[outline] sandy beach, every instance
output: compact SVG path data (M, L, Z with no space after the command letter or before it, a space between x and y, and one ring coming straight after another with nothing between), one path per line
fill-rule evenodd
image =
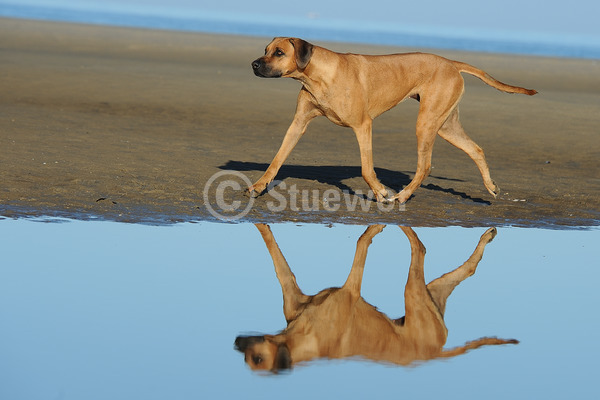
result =
M216 220L205 203L203 193L206 182L218 171L237 170L253 181L260 177L276 153L294 112L300 84L289 79L267 80L254 77L249 62L261 55L270 38L259 38L0 19L0 107L0 214L6 217L48 216L150 223ZM438 138L434 148L432 173L405 206L382 212L372 201L368 210L326 209L321 195L331 189L358 197L369 190L360 173L360 158L353 132L322 119L315 119L277 177L283 187L320 194L310 210L303 206L271 211L272 195L259 196L241 221L345 223L369 224L374 222L420 226L466 226L511 225L555 228L598 225L600 220L600 61L441 51L428 51L475 65L503 82L538 90L536 97L504 94L466 75L466 91L461 104L461 120L468 134L485 150L492 176L502 190L497 200L486 192L475 164L461 151ZM414 132L418 103L409 100L375 120L373 149L377 175L395 193L410 181L416 168L416 140ZM337 51L376 54L410 51L414 49L314 42ZM228 190L229 201L250 201L239 191Z

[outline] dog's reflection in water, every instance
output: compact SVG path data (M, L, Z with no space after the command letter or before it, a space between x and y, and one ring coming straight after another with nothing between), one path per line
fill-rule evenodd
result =
M408 366L412 362L452 357L481 346L514 343L519 341L486 337L471 341L460 347L448 349L443 348L447 338L447 329L443 320L447 298L458 284L474 273L486 246L496 235L496 228L488 229L481 237L474 252L463 265L425 285L424 264L425 248L411 228L400 227L409 239L411 250L411 262L405 290L405 316L398 319L391 319L361 298L361 284L368 247L373 239L385 226L381 225L370 225L358 241L355 256L349 276L342 287L326 289L313 296L308 296L302 293L268 225L257 224L273 260L277 276L282 288L287 327L277 335L240 336L235 339L235 348L244 354L246 363L254 370L265 370L273 372L290 369L295 364L321 358L338 359L353 357Z

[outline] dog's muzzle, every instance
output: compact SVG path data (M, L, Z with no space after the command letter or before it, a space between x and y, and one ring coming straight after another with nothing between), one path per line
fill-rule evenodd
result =
M265 340L264 336L238 336L235 340L234 345L234 349L243 353L247 350L247 348L252 346L258 343L263 343Z
M276 77L280 77L282 73L274 73L264 60L263 58L258 58L251 63L254 74L259 77L271 78Z
M264 70L264 65L265 65L264 61L259 58L259 59L254 60L251 65L252 65L252 68L255 75L260 77L264 77L262 70Z

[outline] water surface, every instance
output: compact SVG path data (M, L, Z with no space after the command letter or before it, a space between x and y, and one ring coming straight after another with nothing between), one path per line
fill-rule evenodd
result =
M341 8L338 1L306 0L300 6L292 2L252 2L237 0L214 2L200 2L189 0L174 0L167 3L155 0L80 0L76 2L68 0L0 0L0 16L110 25L258 36L295 36L313 40L323 40L436 49L444 49L599 59L600 55L600 30L597 23L600 3L593 0L572 0L569 4L555 0L494 0L483 3L473 0L454 2L435 0L427 2L404 2L377 0L367 3L349 1Z
M520 344L484 347L444 361L431 361L406 367L356 360L322 360L295 367L290 373L271 376L252 372L232 346L237 335L252 333L276 333L285 327L281 291L270 256L256 227L250 224L186 223L167 227L105 222L8 220L0 220L3 254L0 270L0 399L128 399L267 398L283 396L294 399L330 396L356 398L367 396L425 398L448 396L468 399L491 398L590 398L595 391L596 363L599 355L597 307L600 299L596 286L599 276L595 248L600 238L599 230L554 230L499 228L496 238L487 247L475 275L464 281L448 299L445 321L449 332L446 347L458 346L484 335L518 339ZM270 227L302 290L307 294L343 284L349 273L358 239L366 227L277 224ZM411 257L409 242L399 227L389 225L372 241L366 262L362 288L363 298L394 319L404 314L404 289ZM469 257L486 228L414 228L427 250L424 267L427 282L455 268Z

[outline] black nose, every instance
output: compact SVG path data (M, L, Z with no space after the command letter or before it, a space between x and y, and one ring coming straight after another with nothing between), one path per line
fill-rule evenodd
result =
M247 338L243 337L237 337L235 340L234 345L234 349L239 351L241 352L245 352L246 349L248 344L247 342Z
M260 65L260 60L258 59L256 60L254 60L251 65L252 65L253 70L255 70L259 69L261 64Z
M262 343L265 341L264 336L238 336L235 340L234 345L234 349L239 351L241 352L245 352L248 347L253 346L253 345L258 343Z

